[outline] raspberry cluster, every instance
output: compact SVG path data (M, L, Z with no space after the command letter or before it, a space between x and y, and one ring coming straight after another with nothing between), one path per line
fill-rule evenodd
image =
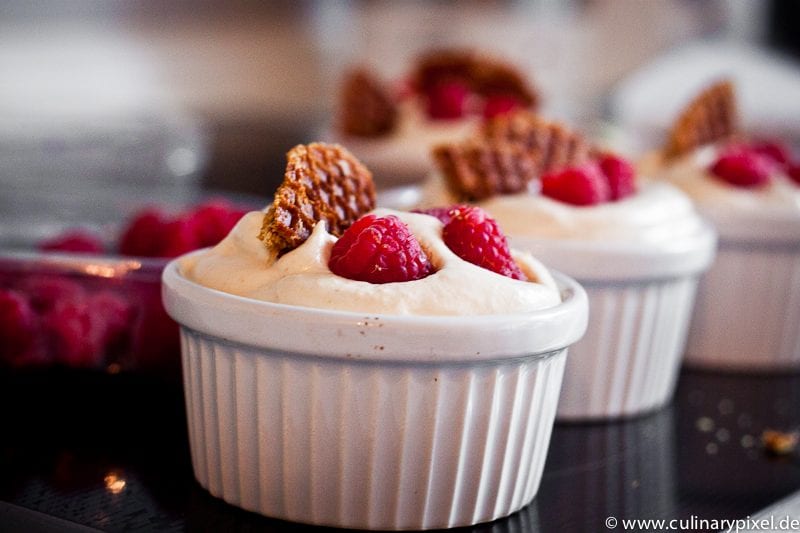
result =
M65 274L35 274L15 279L14 288L0 288L0 364L12 367L58 365L76 368L102 368L112 363L127 366L165 370L173 366L178 347L177 326L166 314L161 304L158 285L137 281L128 282L125 286L110 288L100 280L83 280L79 282Z
M179 349L178 326L166 313L161 302L160 285L153 281L158 274L154 272L151 279L93 279L58 273L42 273L24 274L0 271L0 364L14 367L27 366L58 365L80 368L102 368L112 364L174 374ZM224 200L211 200L177 215L170 215L158 209L145 209L133 216L122 233L118 246L107 247L101 238L84 230L71 230L38 244L41 250L80 253L104 253L113 248L121 254L144 257L173 257L195 249L216 244L227 234L246 211Z
M545 174L541 178L541 191L543 195L559 201L578 206L589 206L612 201L618 201L634 194L636 190L635 171L632 165L626 160L618 156L610 154L606 154L597 159L577 166L573 166Z
M208 201L182 213L173 215L156 208L144 209L135 214L122 231L116 251L124 255L144 257L174 257L199 248L214 245L224 238L246 211L225 200L220 199ZM110 251L99 236L84 230L70 230L53 238L42 241L38 247L43 250L82 253L102 253Z
M750 188L756 188L764 186L769 183L773 174L777 171L782 171L800 186L800 160L793 160L789 147L781 141L757 141L759 142L736 144L727 147L709 168L710 173L725 182L739 187Z
M379 217L371 213L363 217L351 226L333 246L328 266L333 273L349 279L374 283L402 282L421 279L433 273L434 269L425 252L406 224L395 216ZM505 236L491 217L478 206L458 205L450 207L416 211L438 218L443 224L442 236L445 243L455 254L464 260L499 274L520 280L528 279L512 258Z
M514 111L525 107L524 102L512 94L498 94L481 97L471 92L469 85L461 80L444 80L429 87L423 96L427 104L426 109L428 117L435 120L453 120L462 118L469 114L479 114L487 119Z

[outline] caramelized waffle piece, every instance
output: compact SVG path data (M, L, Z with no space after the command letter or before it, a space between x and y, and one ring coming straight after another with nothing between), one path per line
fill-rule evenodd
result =
M274 202L265 215L259 237L267 246L281 254L296 248L308 238L317 222L326 221L328 233L339 237L354 221L375 207L375 192L371 174L362 163L343 147L333 144L314 143L307 145L298 145L287 153L287 166L283 182L276 191Z
M520 146L535 158L537 175L568 166L580 164L597 155L597 150L578 132L571 130L559 123L546 120L530 112L522 111L497 117L486 122L478 135L490 143L505 143Z
M735 94L733 84L730 80L723 80L712 85L704 90L687 105L674 123L670 131L664 152L667 157L675 157L689 152L705 144L712 143L734 135L737 129L737 114Z
M390 133L396 126L398 119L398 112L397 107L388 90L380 81L365 69L361 69L350 72L346 77L342 89L339 121L341 131L348 135L363 137L378 137Z
M525 191L528 184L536 175L536 159L520 147L505 143L488 143L474 140L458 144L445 144L433 148L433 157L447 184L449 189L464 201L476 201L500 194L511 194Z

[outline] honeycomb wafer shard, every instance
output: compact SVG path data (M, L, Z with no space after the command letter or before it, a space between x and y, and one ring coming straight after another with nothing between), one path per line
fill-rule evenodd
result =
M338 237L355 221L375 207L375 191L371 172L346 149L336 144L313 143L308 145L298 145L287 153L287 166L283 182L276 191L273 203L265 214L259 238L270 248L281 254L296 248L307 239L317 222L326 221L328 233Z
M535 158L537 175L569 166L578 165L598 155L598 150L587 141L579 132L572 130L557 122L549 121L529 111L521 111L510 114L496 117L483 124L478 136L490 143L507 143L521 147Z
M520 147L509 144L481 142L474 140L456 144L445 144L435 147L432 152L433 157L449 188L459 199L467 201L476 201L500 194L511 194L524 191L531 180L536 177L536 159Z
M673 124L663 151L666 157L675 157L689 152L701 146L733 136L737 130L738 120L734 87L730 80L722 80L706 88L685 107Z
M398 111L397 106L388 89L381 81L364 68L350 71L346 76L341 91L341 100L339 122L339 127L342 132L348 135L363 137L377 137L388 134L395 129L398 121Z
M545 173L567 167L581 164L600 155L600 150L588 143L580 133L569 129L559 123L546 120L526 110L488 120L474 137L460 143L440 145L433 150L432 155L450 190L462 200L476 201L500 194L511 194L525 191L530 181Z

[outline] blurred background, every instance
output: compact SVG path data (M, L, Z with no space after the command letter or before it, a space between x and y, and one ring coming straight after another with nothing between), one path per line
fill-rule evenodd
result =
M59 225L65 220L108 220L133 205L156 198L191 199L196 190L214 189L257 195L265 202L282 177L285 150L297 143L312 141L331 118L342 70L354 63L368 63L387 77L400 78L416 54L432 47L468 45L504 57L528 74L543 93L544 112L593 131L613 132L632 150L646 149L685 98L709 77L736 72L743 99L764 129L779 128L796 135L800 113L798 54L798 3L791 0L584 0L388 2L379 0L254 2L123 0L51 1L10 0L0 4L0 223L5 239L26 239L30 224Z

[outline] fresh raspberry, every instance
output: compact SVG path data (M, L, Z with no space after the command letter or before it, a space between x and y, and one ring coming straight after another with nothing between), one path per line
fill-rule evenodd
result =
M211 200L196 207L188 216L194 231L198 246L205 247L215 245L223 239L246 212L237 208L227 200Z
M428 105L427 109L428 115L431 119L440 120L447 120L458 119L464 116L467 98L469 94L469 88L463 82L453 80L449 81L444 81L432 87L428 95Z
M597 161L608 182L610 193L610 199L613 201L619 200L632 195L636 192L635 175L635 171L632 165L626 160L620 157L610 154L606 154Z
M156 209L146 209L137 213L123 232L120 239L119 252L125 255L148 257L157 257L161 255L163 233L168 222L167 217L160 211Z
M488 215L484 210L476 206L462 205L452 207L449 212L451 219L443 228L443 239L446 245L458 256L466 261L499 274L519 280L527 280L526 276L512 258L505 235L501 231L495 220Z
M72 301L70 302L82 301L86 295L84 288L78 283L65 276L53 275L38 275L24 279L20 284L21 291L25 293L35 311L40 314L47 313L60 302Z
M92 368L101 365L103 356L102 333L103 326L102 321L93 311L85 301L66 301L57 303L42 319L45 334L49 341L49 346L57 362L71 367L86 368Z
M379 284L383 283L418 280L433 273L433 268L421 246L409 229L400 219L393 215L379 218L375 215L366 215L355 222L333 246L329 263L332 272L345 278Z
M571 167L543 175L541 179L541 191L543 195L567 203L579 206L586 206L598 204L610 200L611 196L610 184L596 163L588 163L583 165Z
M119 294L108 290L104 290L93 294L87 298L87 305L99 324L101 344L107 349L119 345L127 336L134 318L134 308L128 300Z
M138 312L133 324L131 344L132 348L132 358L137 368L166 377L175 377L180 375L180 340L178 324L170 318L163 306L160 291L160 285L147 282L137 284L132 284L128 289L135 299Z
M437 207L422 209L415 209L411 211L414 213L425 214L436 218L440 220L443 224L447 224L452 218L450 212L454 206L447 207Z
M176 257L185 253L192 251L201 247L198 237L199 228L198 223L187 216L177 218L169 222L164 226L162 235L160 236L161 244L159 251L158 256L163 257Z
M104 245L100 238L93 234L82 230L72 230L63 233L53 238L42 241L39 245L39 249L47 251L59 251L79 253L104 253Z
M762 141L754 143L749 148L754 152L768 158L777 164L783 166L788 164L791 159L791 151L787 145L781 141L775 140L771 141Z
M0 362L16 366L23 364L34 347L38 330L38 321L35 311L23 294L13 290L0 289Z
M773 165L768 158L749 150L732 149L723 153L709 169L711 173L728 183L741 187L757 187L765 185L769 181Z
M499 94L486 97L483 109L483 118L488 119L501 115L506 114L523 107L522 102L516 97L512 95Z
M800 185L800 162L795 162L788 165L786 172L789 178L793 180L797 185Z

